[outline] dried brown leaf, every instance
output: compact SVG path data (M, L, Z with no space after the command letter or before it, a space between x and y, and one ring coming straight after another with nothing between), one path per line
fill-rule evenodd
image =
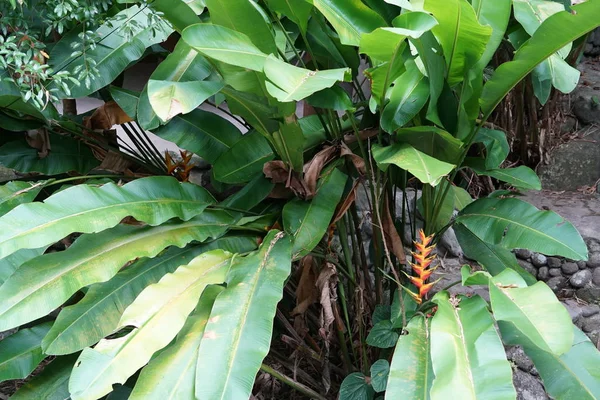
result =
M319 293L317 290L316 281L317 281L316 262L312 256L305 256L300 263L301 275L296 291L296 306L291 313L292 316L305 313L308 308L317 301Z
M335 265L326 262L318 277L316 283L319 293L319 301L322 307L321 313L319 319L321 336L326 340L328 340L331 330L331 326L335 320L335 317L332 304L336 301L337 272Z
M363 158L353 153L351 149L344 143L342 141L341 145L340 156L344 157L348 157L354 165L358 172L362 175L366 175L366 167L365 162Z
M307 190L306 198L308 199L313 198L316 192L317 182L322 170L326 164L335 158L338 148L333 146L325 148L316 154L311 161L305 164L303 171L304 171L304 179Z
M403 246L402 241L398 233L389 209L389 203L387 197L385 197L382 219L382 226L384 233L387 246L391 249L393 253L401 264L406 264L406 257Z
M356 198L356 194L359 184L359 180L355 180L353 186L345 200L338 206L336 214L332 221L331 225L335 224L338 221L344 216L350 207L354 202Z
M92 115L88 118L84 118L84 124L88 129L95 130L107 130L116 125L120 125L127 122L131 122L132 120L121 108L115 101L110 101L96 109Z

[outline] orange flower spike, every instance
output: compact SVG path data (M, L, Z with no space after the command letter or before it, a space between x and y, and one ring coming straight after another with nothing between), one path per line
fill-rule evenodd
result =
M422 245L426 247L427 246L431 243L432 240L434 235L426 236L423 230L421 228L419 231L419 238Z
M167 151L165 151L165 163L167 167L167 172L171 175L176 168L178 166L175 164L174 163L172 158L169 152Z
M411 291L412 290L405 289L405 292L409 294L417 304L421 304L422 302L422 298L417 294Z
M435 281L424 285L419 288L419 295L420 295L422 299L431 289L439 280L439 279Z

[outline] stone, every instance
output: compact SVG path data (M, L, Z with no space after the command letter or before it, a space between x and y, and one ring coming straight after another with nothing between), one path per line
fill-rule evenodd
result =
M189 182L195 184L199 186L205 187L209 185L211 182L211 173L210 171L200 170L195 168L190 171L189 180Z
M521 346L513 346L506 349L507 359L511 361L520 369L526 372L530 372L534 365L530 358L525 353Z
M592 272L588 269L584 270L581 270L572 275L570 279L570 283L573 287L578 288L582 288L589 284L592 280Z
M540 267L545 266L547 263L547 258L545 255L538 253L534 253L531 257L531 261L534 266L539 268Z
M549 268L560 268L562 263L562 262L559 258L553 257L547 257L547 264Z
M0 331L0 341L9 336L17 332L18 329L16 328L11 329L6 331Z
M600 241L590 238L589 238L585 240L585 242L586 244L590 253L600 252Z
M528 260L533 254L533 252L527 249L516 249L515 252L516 256L521 259L526 260Z
M450 228L445 231L440 240L439 244L445 249L447 253L454 257L462 257L463 253L462 249L459 243L453 228Z
M537 270L530 262L524 260L518 259L517 261L519 265L523 267L523 268L534 276L536 276L538 271Z
M578 67L581 71L580 83L573 93L571 98L573 99L572 105L575 116L585 125L597 124L600 123L600 117L599 106L592 98L600 96L600 88L595 84L600 81L600 70L595 67L595 62L588 60L578 65Z
M597 314L593 316L585 319L582 324L582 330L587 333L594 332L592 331L600 330L600 314Z
M596 305L588 305L582 308L582 317L587 318L600 313L600 306Z
M563 275L562 274L562 272L560 268L553 268L549 269L549 276L554 277Z
M567 283L567 278L566 278L562 276L551 277L547 282L547 285L555 292L557 292L565 287Z
M516 368L513 373L513 383L517 393L517 400L546 400L548 397L540 380L531 374Z
M590 268L596 268L600 267L600 252L593 252L589 254L589 258L587 262L587 266Z
M577 290L576 295L578 298L589 303L600 304L600 287L592 286L587 287L583 288Z
M544 281L548 279L549 277L549 271L548 267L540 267L537 274L537 278Z
M570 275L574 274L575 272L579 271L579 268L577 264L572 262L567 262L563 264L561 268L563 273Z
M568 311L573 323L577 324L578 321L582 318L583 314L583 307L576 301L572 299L567 299L566 301L562 302L562 303Z
M597 268L593 270L593 283L596 285L600 286L600 268Z
M587 262L585 261L578 261L577 264L580 270L586 269L587 267Z

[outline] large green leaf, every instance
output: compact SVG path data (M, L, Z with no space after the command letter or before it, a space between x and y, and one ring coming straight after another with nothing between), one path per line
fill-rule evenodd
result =
M451 298L445 290L435 296L433 301L439 306L431 324L431 352L432 364L435 375L431 389L431 399L457 398L466 400L487 399L516 399L516 393L512 383L512 369L506 358L504 348L494 325L494 321L488 311L487 303L479 296L468 298L463 296Z
M396 137L398 141L410 144L418 150L427 154L430 156L449 163L457 163L462 151L463 143L444 130L431 126L418 126L416 127L399 129L396 133Z
M467 0L426 0L424 6L425 10L431 12L440 24L433 28L433 32L439 40L442 47L447 64L447 80L451 87L463 81L466 72L477 61L481 58L492 33L492 28L484 26L480 23L473 7Z
M229 0L225 2L221 0L205 0L207 6L210 12L211 22L247 35L250 39L259 49L267 54L277 54L277 48L271 27L270 22L265 13L254 0Z
M314 5L325 17L331 24L339 35L342 44L358 46L359 45L362 34L371 32L377 28L388 25L382 17L359 0L313 0Z
M569 351L573 342L573 329L570 316L565 307L561 304L552 291L545 283L540 282L528 287L525 282L515 271L508 269L490 280L489 287L491 304L494 316L497 321L504 321L512 324L539 349L559 356Z
M278 154L282 160L288 163L296 172L302 172L304 164L303 152L305 139L303 134L302 129L296 120L292 120L280 125L280 129L273 133L273 142Z
M320 242L328 227L338 204L341 199L347 179L346 175L336 169L332 169L331 171L321 178L320 186L314 198L309 201L304 201L300 199L296 199L286 204L283 210L283 224L286 231L293 236L294 240L293 251L294 259L302 257L309 253Z
M372 146L372 154L379 168L385 171L391 163L408 171L416 177L423 183L427 183L435 186L448 174L453 170L454 165L439 160L419 151L410 145L405 143L398 143L391 146L383 147L376 144Z
M501 273L508 268L516 271L525 281L529 286L534 284L538 281L534 276L523 268L518 262L514 254L509 250L501 246L485 242L463 225L457 222L453 227L458 240L465 255L469 258L475 260L488 271L491 275L495 276Z
M556 52L579 37L584 35L600 25L600 21L597 17L600 13L600 1L587 1L572 7L573 12L562 12L555 14L546 20L535 32L531 39L524 44L515 54L513 61L505 63L496 69L490 80L485 84L480 102L485 116L488 117L494 109L512 88L517 84L539 64Z
M224 281L231 264L231 254L220 250L214 250L197 257L188 264L180 267L174 272L166 275L157 283L147 287L124 312L119 323L120 329L130 326L134 329L128 334L118 339L104 339L93 348L86 348L80 356L71 376L69 387L73 400L96 399L112 391L112 384L123 383L140 368L146 364L154 353L169 344L183 326L188 316L197 304L202 293L209 284L219 284Z
M513 168L486 169L485 163L486 161L480 158L467 158L464 165L470 168L479 175L488 176L509 184L519 189L542 190L541 183L536 173L530 168L526 166L521 166Z
M524 248L549 255L557 255L576 260L587 260L587 248L582 238L573 225L552 211L541 211L530 204L521 200L513 198L499 199L495 197L476 200L460 212L456 220L470 230L482 240L487 243L499 245L507 249Z
M526 353L530 357L543 380L546 391L553 399L562 400L580 399L585 400L597 400L600 396L600 376L598 369L600 362L600 353L587 336L573 325L574 335L573 343L569 351L560 356L542 350L528 338L515 329L512 324L501 321L498 324L505 343L522 346Z
M19 206L0 218L0 255L4 257L22 248L37 248L49 245L74 232L91 233L98 232L116 225L127 216L131 216L140 221L153 225L158 225L174 217L186 220L200 213L215 200L205 189L196 185L185 183L179 183L176 179L169 177L148 177L131 182L121 187L111 183L98 187L79 185L62 191L47 198L43 203L39 202L24 204Z
M290 273L291 263L291 239L282 232L271 231L265 238L260 250L248 256L234 260L226 280L227 288L217 297L199 349L196 373L196 399L244 399L250 396L255 377L265 356L269 350L277 303L282 299L284 282Z
M312 3L307 1L287 0L268 0L267 2L270 9L282 14L291 20L299 26L302 32L306 33L309 18L313 9Z
M196 14L200 14L200 8L203 8L203 0L155 0L148 4L151 7L163 13L165 19L167 19L180 34L187 26L202 22L201 21Z
M62 97L77 98L84 97L110 84L134 61L138 60L144 53L147 47L165 41L172 31L166 22L160 22L148 27L147 23L149 11L134 4L118 14L126 21L136 22L141 28L134 29L133 37L127 38L124 32L114 27L111 23L107 22L103 24L96 30L96 34L101 38L93 50L89 46L82 54L72 57L73 52L72 43L81 40L77 37L81 32L81 28L79 27L66 34L51 50L49 60L49 65L55 72L64 71L72 72L76 69L86 68L85 60L93 59L99 72L90 83L89 88L83 83L77 87L73 83L69 84L70 94L59 92ZM54 86L51 82L50 89Z
M150 362L143 370L129 399L136 400L195 399L195 388L196 366L198 358L198 350L216 297L224 289L220 286L209 286L204 291L196 308L188 318L185 324L177 336L176 340Z
M244 252L253 250L257 245L251 237L225 237L200 245L189 246L182 249L173 247L156 257L140 259L116 275L108 281L90 286L84 298L77 304L66 307L60 312L52 328L42 343L45 354L69 354L92 345L112 332L117 326L123 312L134 300L145 287L156 282L167 273L172 272L178 267L188 263L197 256L212 249L222 249L232 252ZM96 322L102 320L102 325Z
M37 249L22 249L4 258L0 259L0 286L23 264L28 261L34 258L43 254L46 248L41 248Z
M244 137L236 126L224 118L218 115L204 110L197 109L185 115L178 116L174 118L167 124L154 131L156 135L164 139L172 142L183 148L199 155L210 163L215 163L219 157L230 149L239 141Z
M407 334L400 336L393 355L390 370L385 397L387 400L400 399L414 400L419 399L425 400L429 399L429 392L433 376L433 372L429 353L430 341L429 335L428 322L424 316L419 315L410 320L406 328Z
M43 158L39 157L38 150L32 147L24 140L20 140L9 142L0 147L0 164L5 167L13 169L23 173L37 172L47 175L55 175L72 171L76 171L84 174L96 167L101 163L93 156L91 149L86 145L71 138L52 135L50 141L51 149L48 155Z
M389 90L389 102L385 107L381 116L381 125L383 129L390 133L407 124L416 116L426 103L430 92L428 79L419 70L414 64L407 65L407 70L398 78L393 83L394 86Z
M293 66L276 58L271 55L266 60L264 66L264 72L269 80L266 84L268 92L277 99L282 102L300 101L316 92L332 86L339 81L351 81L351 70L347 68L318 71L313 71Z
M244 118L244 120L263 135L267 135L275 131L279 128L279 124L276 119L278 116L278 109L268 104L268 99L249 93L241 92L227 87L222 90L222 93L225 97L229 108L231 112Z
M135 120L137 116L138 101L140 96L140 93L115 86L109 86L108 89L113 99L126 114L131 118ZM137 122L141 125L139 121Z
M213 173L216 179L224 183L235 184L245 183L261 172L265 163L272 160L274 155L269 143L259 132L251 131L243 136L232 148L220 156L214 165Z
M41 348L41 341L50 328L51 324L50 321L30 328L23 329L3 339L0 343L0 382L12 379L23 379L29 375L45 357Z
M0 186L0 216L5 214L20 204L32 202L43 187L45 183L44 181L35 182L19 181L12 181Z
M504 38L511 14L511 0L473 0L472 4L479 22L483 25L489 25L492 29L491 36L487 42L486 49L478 62L479 70L485 68L488 64Z
M487 151L485 165L487 169L496 169L501 165L509 154L510 148L505 133L501 131L484 128L480 128L475 136L474 143L483 143Z
M30 400L34 399L55 400L64 400L69 399L68 381L73 367L76 361L77 356L66 356L57 358L47 365L41 372L26 383L11 397L11 400Z
M208 211L186 222L174 222L155 227L122 225L100 233L81 236L73 245L63 252L52 253L32 259L19 267L0 288L0 295L3 300L0 306L0 330L9 329L43 316L58 307L79 289L94 283L106 281L113 277L127 261L140 257L153 257L165 248L171 245L182 247L192 241L203 241L210 237L214 238L222 235L232 221L231 217L223 211Z
M228 64L246 68L255 71L262 71L267 55L254 45L248 36L244 34L223 26L207 24L196 24L185 29L182 34L182 38L195 50L208 57Z

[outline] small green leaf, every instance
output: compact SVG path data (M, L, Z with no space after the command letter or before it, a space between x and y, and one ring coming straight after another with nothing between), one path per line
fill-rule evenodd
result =
M375 393L372 387L368 382L364 374L356 372L347 376L342 383L339 394L339 400L373 400Z
M386 390L387 383L390 370L390 365L388 361L384 359L380 359L373 363L370 370L371 374L371 384L373 388L376 392L382 392Z
M366 339L367 344L371 346L382 348L389 348L394 346L398 340L399 335L393 327L391 321L387 320L383 320L374 325L368 335Z

